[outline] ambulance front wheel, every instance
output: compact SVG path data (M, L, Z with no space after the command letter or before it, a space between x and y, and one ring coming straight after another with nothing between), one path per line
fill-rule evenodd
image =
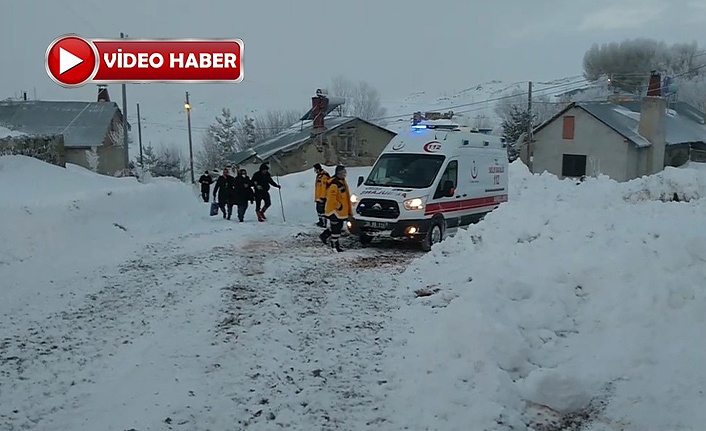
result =
M359 240L362 245L365 246L366 246L372 243L373 237L372 236L365 234L360 234L359 236Z
M438 243L442 241L443 237L443 228L442 224L440 220L433 220L430 226L427 234L421 243L423 251L430 251L433 245Z

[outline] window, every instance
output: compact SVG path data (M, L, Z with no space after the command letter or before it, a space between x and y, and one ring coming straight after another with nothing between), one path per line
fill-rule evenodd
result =
M706 150L696 149L692 147L691 150L691 161L696 162L706 162Z
M339 133L338 138L338 150L341 155L357 156L357 143L355 139L355 130L347 130Z
M447 183L450 182L453 189L455 189L457 185L458 177L458 162L455 160L449 162L439 182L438 186L434 195L434 199L445 197L444 194L445 188L448 189Z
M403 187L410 188L423 188L430 187L433 183L439 170L443 164L445 159L444 155L397 154L392 153L382 155L375 165L372 169L364 185L373 186Z
M563 139L568 140L573 140L575 133L575 116L564 116L563 119Z
M586 175L587 155L576 155L564 154L562 161L562 177L566 178L571 177L579 178Z

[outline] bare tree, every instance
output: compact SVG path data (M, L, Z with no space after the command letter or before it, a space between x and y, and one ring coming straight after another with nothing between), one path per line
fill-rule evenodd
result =
M499 100L496 105L494 110L502 122L512 121L512 118L517 117L517 112L526 111L528 103L528 95L517 89L506 98ZM534 121L538 123L542 123L550 118L566 106L570 102L552 102L549 96L545 94L538 94L533 96L532 100L533 104L532 111Z
M270 110L262 115L253 117L253 122L254 144L259 143L276 135L296 124L300 119L302 114L295 110ZM240 130L244 130L243 126Z
M346 102L335 109L339 116L352 115L353 108L352 107L352 102L356 94L354 83L348 80L342 75L338 75L332 79L330 94L333 96L345 98Z
M488 115L484 114L477 114L473 119L472 123L472 127L479 129L484 129L493 128L493 121Z
M196 151L195 158L195 164L200 171L220 169L227 164L225 159L226 155L223 147L217 143L213 136L209 133L205 132L202 136L201 141L201 148Z
M386 110L381 103L379 94L376 88L363 81L353 82L340 75L332 79L330 95L338 97L344 97L346 100L345 104L339 107L339 114L359 117L366 120L382 124L380 119L386 115Z

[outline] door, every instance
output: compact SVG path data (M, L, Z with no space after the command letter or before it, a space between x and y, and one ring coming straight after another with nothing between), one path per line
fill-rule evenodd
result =
M439 212L443 213L447 223L447 227L454 227L458 224L457 213L460 207L459 204L462 196L458 194L458 188L459 184L458 179L458 160L451 160L448 163L439 180L429 205L427 213L435 213Z

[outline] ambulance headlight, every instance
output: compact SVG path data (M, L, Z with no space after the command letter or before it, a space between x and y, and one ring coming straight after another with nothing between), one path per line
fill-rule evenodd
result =
M420 198L416 198L410 199L404 201L404 206L406 210L411 211L418 210L422 210L424 207L424 197Z
M354 204L358 203L359 199L359 197L357 195L353 194L350 196L350 200L352 204Z

